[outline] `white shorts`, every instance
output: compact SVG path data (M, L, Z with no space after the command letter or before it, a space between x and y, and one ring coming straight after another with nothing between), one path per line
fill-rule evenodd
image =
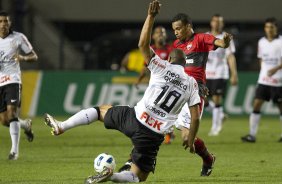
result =
M180 128L183 127L190 129L191 117L190 111L187 102L182 108L182 109L179 115L178 114L178 118L175 123L175 127L178 129L182 129ZM204 106L204 100L205 99L201 98L200 109L200 118L202 117Z

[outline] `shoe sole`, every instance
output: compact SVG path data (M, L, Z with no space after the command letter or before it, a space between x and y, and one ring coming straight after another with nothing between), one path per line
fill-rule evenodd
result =
M32 120L31 119L27 119L28 122L29 120L29 130L28 131L24 131L25 134L27 138L28 142L32 142L34 138L34 134L32 130Z
M245 137L241 137L241 141L243 142L250 143L255 143L257 141L253 141L243 138Z
M202 175L200 176L208 176L206 177L210 176L213 170L214 165L216 160L216 156L212 154L211 154L213 158L213 161L211 167L210 172L209 172L205 175L200 174Z
M211 167L211 171L209 172L207 176L210 176L213 170L214 165L216 160L216 156L212 154L213 160Z
M99 178L95 178L93 179L91 178L96 176L88 177L85 181L85 183L88 184L98 183L102 182L106 182L108 178L112 176L113 175L113 171L109 168L108 169L108 173L104 175ZM90 179L90 181L87 180Z
M45 116L44 120L45 118L45 124L50 127L52 128L51 133L51 134L56 136L60 134L59 131L60 130L56 131L56 129L52 122L51 123L51 118L54 122L55 121L53 117L50 115L46 113ZM59 129L58 126L57 129Z

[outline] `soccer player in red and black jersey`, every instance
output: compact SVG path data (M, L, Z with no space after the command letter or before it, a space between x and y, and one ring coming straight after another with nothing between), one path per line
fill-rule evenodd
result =
M186 60L185 71L188 75L194 77L197 82L199 86L199 91L201 98L201 102L200 109L201 113L203 112L204 100L208 92L208 91L205 85L206 83L206 77L205 70L208 57L209 51L214 50L219 47L223 48L227 48L232 38L232 35L227 33L224 35L223 39L219 39L210 34L198 33L194 33L193 28L192 21L189 16L183 13L179 13L173 18L172 23L172 27L177 40L174 41L173 46L174 48L178 48L183 50L186 56ZM211 153L209 153L204 143L201 139L197 137L195 141L195 148L196 152L203 160L203 165L201 173L201 176L210 176L215 158ZM189 124L189 118L181 118L189 116L189 109L183 108L180 114L180 118L179 122L181 122L185 124Z
M172 45L171 45L167 43L167 34L166 29L162 26L158 26L153 30L152 39L154 43L151 47L154 51L161 59L166 60L168 59L169 54L173 48ZM145 65L139 76L136 83L135 84L137 88L138 86L138 85L146 75L148 73L150 73Z

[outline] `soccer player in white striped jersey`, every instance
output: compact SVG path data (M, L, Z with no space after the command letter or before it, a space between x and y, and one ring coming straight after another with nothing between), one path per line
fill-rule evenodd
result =
M199 126L200 120L200 110L199 112L200 97L198 93L198 85L195 79L187 75L184 70L184 66L186 62L184 52L178 48L171 51L168 61L163 60L151 50L150 45L151 35L155 17L159 13L160 5L157 0L154 0L149 6L147 17L142 29L139 41L139 48L143 55L148 68L151 72L151 77L147 88L143 97L134 108L126 106L113 106L106 105L82 110L65 121L60 123L56 121L53 117L47 114L45 120L46 124L53 128L53 134L58 135L70 129L80 125L86 125L99 120L103 122L106 128L118 130L130 138L134 146L131 155L133 162L130 171L124 171L119 173L115 173L109 168L105 168L102 172L88 178L85 183L98 183L108 181L123 183L145 181L151 172L154 172L157 154L160 146L164 139L164 135L174 124L184 104L188 104L191 115L191 121L190 132L186 126L181 127L183 142L185 149L189 147L191 153L195 153L195 148L194 143Z
M249 142L253 143L256 142L256 136L260 120L261 114L261 108L264 102L271 100L278 106L280 113L281 132L281 136L279 142L282 142L282 36L278 36L278 27L277 22L275 18L267 18L264 25L265 36L260 39L258 43L258 51L257 55L261 66L255 97L253 105L253 111L250 115L249 124L250 127L249 134L240 138L244 142Z
M222 129L222 125L224 114L222 104L223 99L226 91L227 83L229 76L229 68L231 73L230 76L230 85L237 85L238 81L236 62L236 59L234 55L235 51L235 46L233 41L231 39L229 47L225 49L221 48L217 48L216 50L209 52L208 60L206 66L206 70L207 86L209 90L209 97L211 97L211 101L206 103L210 104L206 109L212 111L212 125L211 129L209 133L210 136L217 136ZM212 16L210 24L212 30L207 34L212 34L217 38L222 39L225 33L223 30L224 25L224 21L222 15L216 14Z
M29 142L32 141L34 136L31 127L31 120L21 120L18 115L20 109L21 99L21 77L20 62L27 61L25 62L37 61L37 56L28 40L22 33L16 32L11 30L11 23L10 18L8 13L2 11L0 14L0 122L5 126L9 127L12 145L8 159L13 160L17 160L19 153L19 148L20 128L24 129L26 135Z

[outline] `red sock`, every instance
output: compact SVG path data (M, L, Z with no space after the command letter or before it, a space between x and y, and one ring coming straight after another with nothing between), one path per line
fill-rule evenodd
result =
M208 151L203 141L202 139L201 141L201 139L197 137L194 143L195 147L195 150L196 152L203 160L204 165L208 165L212 164L213 160L212 156L211 155Z

